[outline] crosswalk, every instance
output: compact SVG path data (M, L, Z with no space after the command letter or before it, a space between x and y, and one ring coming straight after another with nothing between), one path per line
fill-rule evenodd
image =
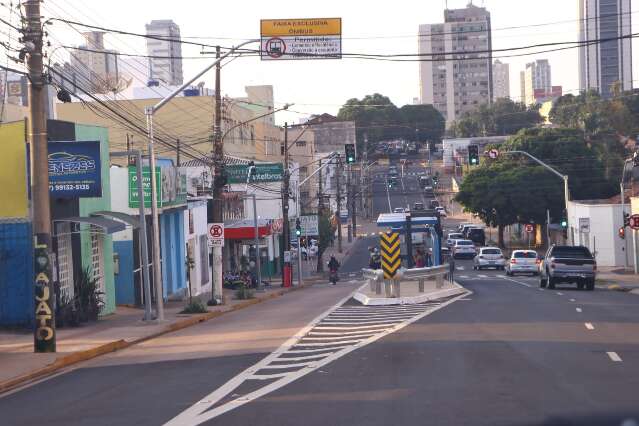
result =
M376 306L366 306L344 301L323 314L275 351L259 362L233 378L167 423L165 425L198 425L280 388L355 350L371 343L410 324L464 296L464 294L445 301L408 305Z

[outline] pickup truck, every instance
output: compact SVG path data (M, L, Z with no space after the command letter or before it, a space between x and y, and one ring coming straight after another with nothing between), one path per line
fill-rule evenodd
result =
M585 288L590 291L594 290L596 274L596 262L593 256L587 247L581 246L567 246L553 245L548 250L540 267L540 287L545 288L554 289L556 284L561 283L576 283L579 290Z

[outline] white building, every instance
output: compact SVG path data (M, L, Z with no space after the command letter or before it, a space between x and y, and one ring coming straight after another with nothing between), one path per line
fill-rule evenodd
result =
M595 89L605 98L609 98L612 94L611 90L613 83L620 82L622 92L632 90L632 41L630 37L631 33L631 0L579 0L579 40L583 41L603 39L613 39L618 37L627 36L628 38L598 43L584 44L579 50L580 90Z
M422 104L431 104L442 113L449 124L468 111L472 111L480 105L491 103L493 90L492 59L490 52L492 48L490 14L485 8L475 6L471 3L465 9L446 9L444 13L445 23L419 25L418 51L426 59L434 59L420 63L420 99ZM478 51L478 53L456 54L457 51L469 52Z
M118 66L118 57L116 51L105 49L104 40L104 32L96 31L83 33L86 40L86 44L78 47L70 56L70 66L65 69L71 74L67 76L70 80L74 80L76 85L91 93L103 93L112 92L115 90L119 91L120 86Z
M525 93L523 102L525 102L527 106L536 103L535 90L543 90L544 93L552 93L551 72L551 68L547 59L541 59L527 64L526 63L524 89Z
M172 85L179 86L183 84L182 53L180 39L180 27L171 20L152 20L146 27L146 34L156 38L146 38L148 56L154 56L149 59L149 80L158 80L168 85Z
M502 98L510 98L510 87L509 68L509 64L503 63L497 59L493 65L493 101Z

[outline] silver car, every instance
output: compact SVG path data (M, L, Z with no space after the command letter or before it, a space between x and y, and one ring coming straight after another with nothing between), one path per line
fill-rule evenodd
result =
M474 258L476 254L476 250L473 242L469 240L455 240L451 250L454 258L462 258L460 257Z
M473 269L480 270L484 268L492 268L499 269L503 270L506 262L502 252L498 247L481 247L479 252L474 258Z
M506 266L506 275L512 276L516 273L530 273L533 275L539 275L539 270L540 260L536 251L530 250L514 250Z

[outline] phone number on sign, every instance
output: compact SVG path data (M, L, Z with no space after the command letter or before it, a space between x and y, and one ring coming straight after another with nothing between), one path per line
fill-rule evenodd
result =
M49 185L49 190L52 191L68 191L87 190L91 189L89 184L57 184L55 185Z

